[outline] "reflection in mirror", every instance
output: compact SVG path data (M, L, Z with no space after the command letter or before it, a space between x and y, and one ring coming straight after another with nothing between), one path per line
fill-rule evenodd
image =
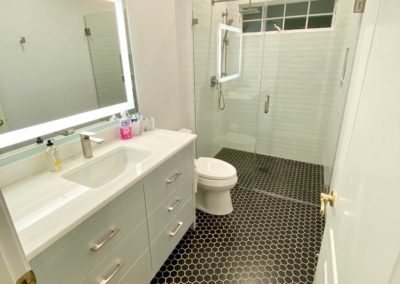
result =
M219 24L217 58L217 79L219 83L225 82L240 77L241 61L242 37L241 30L232 26L223 24Z
M133 86L125 82L122 50L127 50L121 46L120 28L117 22L117 17L120 0L81 0L77 1L63 0L36 0L26 1L16 0L3 3L0 13L1 24L0 29L0 99L0 134L74 115L127 102L126 86ZM127 79L134 81L132 58L129 54L130 66L131 78Z

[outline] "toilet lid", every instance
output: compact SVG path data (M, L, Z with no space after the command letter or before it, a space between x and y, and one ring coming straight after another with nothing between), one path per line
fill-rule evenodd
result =
M224 161L213 158L201 157L195 161L196 166L198 175L203 178L209 179L220 180L224 180L234 178L237 174L235 167L228 163Z

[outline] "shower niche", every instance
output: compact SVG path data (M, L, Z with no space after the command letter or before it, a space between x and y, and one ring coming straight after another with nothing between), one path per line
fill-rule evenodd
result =
M225 24L220 23L218 28L217 39L217 67L216 65L217 72L216 79L216 83L221 83L236 79L240 77L241 69L242 40L242 34L241 29Z

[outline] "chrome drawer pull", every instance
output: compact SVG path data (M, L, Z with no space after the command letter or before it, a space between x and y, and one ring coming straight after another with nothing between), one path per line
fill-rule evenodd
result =
M178 225L174 231L170 232L169 233L170 237L171 235L172 237L176 235L182 226L183 224L183 222L179 222Z
M181 202L183 200L179 198L177 198L176 201L172 206L168 207L168 211L171 212L175 210Z
M110 275L105 278L100 280L98 283L101 284L106 284L110 282L115 276L123 267L126 264L122 263L121 264L117 264L114 270Z
M100 249L116 235L120 230L119 228L114 228L116 229L112 229L111 231L105 239L99 243L94 243L91 248L92 251L98 251Z
M180 172L176 172L175 174L168 179L166 181L167 184L170 184L174 182L182 173Z

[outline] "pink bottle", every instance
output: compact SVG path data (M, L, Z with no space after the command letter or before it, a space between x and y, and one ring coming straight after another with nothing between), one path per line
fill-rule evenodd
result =
M120 139L123 140L131 139L133 137L132 132L132 130L130 120L129 118L122 118L119 120L120 124L119 129L120 135Z

